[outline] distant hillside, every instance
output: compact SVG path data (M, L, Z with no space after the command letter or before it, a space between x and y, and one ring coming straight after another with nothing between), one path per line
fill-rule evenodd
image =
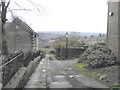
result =
M43 40L45 45L49 45L49 41L59 37L58 38L62 36L65 36L65 34L66 32L37 32L39 36L40 39ZM77 33L76 32L68 32L69 33L69 37L72 37L72 36L74 37L77 36L79 38L79 36L87 36L88 39L92 35L94 36L94 38L97 37L99 35L99 33L93 33L93 32L92 33L86 33L86 32L77 32ZM105 35L106 33L101 33L103 35L104 34ZM76 33L74 34L74 33ZM84 37L83 38L84 39Z
M99 33L93 32L76 32L74 33L79 33L80 36L88 36L95 35L99 35ZM59 32L55 31L57 32L37 32L40 33L48 34L61 35L65 35L66 32ZM68 32L69 34L74 32ZM100 33L103 34L107 34L105 33Z
M38 34L40 39L47 43L52 39L58 38L59 37L65 34L54 33L46 32L42 33L44 32L37 32L37 34Z
M50 40L58 37L62 35L58 33L41 33L39 32L38 34L42 40L46 40L49 41Z

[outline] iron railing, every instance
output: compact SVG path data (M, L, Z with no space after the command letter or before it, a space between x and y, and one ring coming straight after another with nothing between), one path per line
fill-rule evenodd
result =
M2 71L2 83L4 87L6 85L9 80L10 82L10 80L15 73L23 66L23 56L24 54L25 53L21 52L17 54L13 57L8 58L7 62L6 63L2 63L4 64L0 67L0 69L3 69L1 70L0 71Z
M42 55L40 50L37 51L33 52L30 51L25 55L23 61L24 59L24 67L27 67L30 62L31 61L35 60L33 59L36 58L40 55Z
M7 83L8 83L18 70L20 70L21 67L24 66L22 67L27 67L27 65L28 65L30 61L34 60L34 58L37 58L40 54L42 57L41 51L39 50L35 52L33 52L29 51L24 57L24 53L22 52L15 54L10 57L6 60L5 61L4 63L3 61L1 68L0 66L0 71L2 72L0 72L2 76L2 83L4 87Z

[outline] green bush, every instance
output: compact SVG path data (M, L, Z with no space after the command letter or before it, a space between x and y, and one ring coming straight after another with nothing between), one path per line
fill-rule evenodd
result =
M104 42L99 42L95 44L98 45L106 46L106 43Z

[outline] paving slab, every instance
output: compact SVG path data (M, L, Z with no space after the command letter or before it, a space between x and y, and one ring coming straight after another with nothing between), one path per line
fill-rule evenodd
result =
M52 82L51 86L50 84L51 88L72 88L72 84L71 86L70 82Z
M42 59L41 62L40 62L31 76L29 80L24 88L40 88L40 86L41 84L41 87L45 87L45 82L46 80L45 81L46 75L46 73L42 71L45 70L45 65L46 67L45 63L46 65L45 61L46 63L46 59Z

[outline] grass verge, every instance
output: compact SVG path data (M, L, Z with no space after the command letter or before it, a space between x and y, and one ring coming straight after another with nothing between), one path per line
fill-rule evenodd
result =
M100 70L98 72L94 71L87 70L86 68L87 64L83 63L79 63L79 64L74 65L74 68L81 72L83 74L94 79L98 80L102 82L111 88L111 90L116 90L114 89L120 90L120 85L116 84L112 84L108 85L106 83L106 79L104 80L99 80L99 78L102 74L103 75Z
M81 63L77 64L74 66L78 71L79 71L85 75L86 75L93 78L97 79L97 77L101 74L95 73L97 72L92 72L88 71L85 67L87 66L87 64Z

